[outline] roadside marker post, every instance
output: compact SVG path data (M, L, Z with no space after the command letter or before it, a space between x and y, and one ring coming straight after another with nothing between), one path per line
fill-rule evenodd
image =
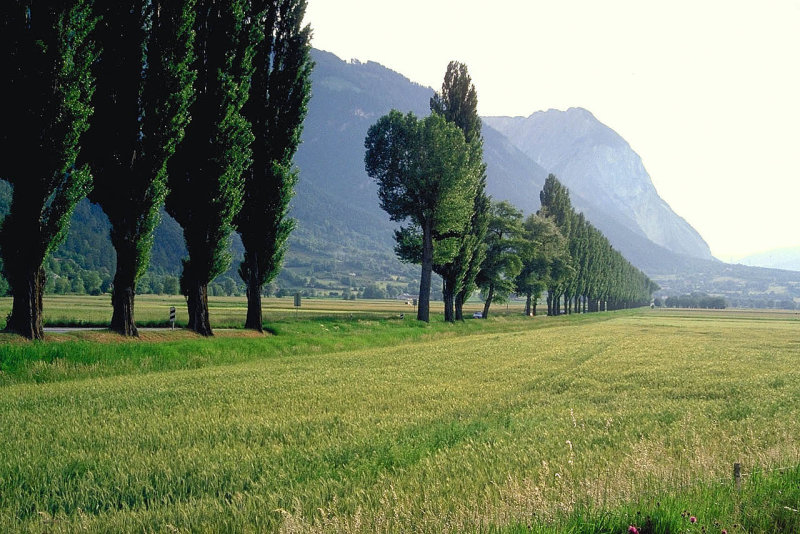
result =
M174 306L170 307L170 317L171 329L174 330L175 325L176 313L176 309Z

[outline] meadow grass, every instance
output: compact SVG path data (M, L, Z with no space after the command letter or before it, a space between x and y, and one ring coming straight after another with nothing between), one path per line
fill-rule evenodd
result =
M6 383L0 394L0 531L111 531L458 532L462 531L621 532L636 524L644 532L736 532L800 531L800 420L799 323L793 316L692 315L646 311L528 321L511 318L427 327L397 321L353 321L364 332L329 332L336 321L284 323L274 336L192 339L188 351L251 352L240 361L165 372L108 372L102 368L38 383ZM332 345L310 343L270 354L267 343L282 337L302 340L315 325ZM140 347L172 357L168 341L93 345L107 349ZM741 462L747 475L740 492L730 483L732 463ZM57 347L79 342L8 343L0 347ZM374 344L367 331L405 327Z
M416 314L415 308L400 300L392 299L352 301L337 299L303 298L299 309L295 309L293 297L272 297L261 299L265 321L325 316L338 316L379 317L388 314L404 314L412 316ZM90 296L86 295L47 295L43 300L43 322L45 326L104 327L109 324L112 313L111 299L109 295ZM176 325L181 327L186 325L188 315L185 298L180 295L137 295L135 304L136 322L139 327L165 327L169 325L169 307L176 307ZM212 328L243 328L246 316L247 302L245 297L209 297L209 311ZM12 297L0 297L0 329L5 326L6 317L11 309ZM508 313L522 314L522 302L512 302L509 308L505 305L495 306L492 311L501 315ZM475 301L465 304L465 312L469 315L483 308L483 303ZM431 308L438 309L443 305L434 301Z

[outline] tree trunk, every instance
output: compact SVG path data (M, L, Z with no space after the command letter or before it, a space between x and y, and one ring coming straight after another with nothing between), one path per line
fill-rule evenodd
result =
M468 297L463 289L457 293L455 299L455 317L456 321L463 321L463 305Z
M138 337L138 330L135 324L134 305L135 298L136 252L135 248L127 247L115 243L115 248L117 255L117 265L113 284L112 299L113 310L110 327L111 330L123 336Z
M257 331L263 334L262 300L261 302L261 286L257 258L254 253L248 268L248 276L246 293L247 297L247 312L245 328Z
M10 276L8 280L13 297L12 310L8 318L5 331L23 336L29 339L42 340L44 337L42 320L43 306L42 300L46 278L44 268L40 266L33 269L28 269L16 276Z
M532 314L535 318L536 314L537 298L533 298L532 301Z
M490 306L493 298L494 292L494 284L490 283L489 288L485 302L482 314L482 318L485 319L488 317Z
M548 290L548 294L546 299L547 309L547 315L549 316L553 315L552 308L552 295Z
M117 282L117 277L116 275L112 295L112 300L113 312L110 327L111 330L123 336L138 337L138 330L135 324L134 315L134 310L135 288L130 285L126 286Z
M429 322L430 296L432 266L433 260L433 248L431 222L427 219L423 225L423 241L421 265L421 269L420 286L418 298L417 320Z
M454 322L454 292L453 290L454 282L448 275L443 278L443 289L444 311L444 318L446 322Z
M531 315L531 307L532 297L531 293L527 293L526 296L526 301L524 313L526 317Z
M187 288L187 303L189 319L189 328L201 335L206 336L214 336L210 325L208 313L207 284L194 281L192 281Z

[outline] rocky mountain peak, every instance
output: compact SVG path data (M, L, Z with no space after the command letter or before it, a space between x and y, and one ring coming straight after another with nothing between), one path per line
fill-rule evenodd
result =
M619 222L635 230L655 243L675 252L698 258L713 259L709 247L698 233L685 220L678 216L658 194L640 157L620 135L596 119L592 113L582 108L570 108L565 111L551 109L535 113L527 117L484 117L485 122L505 135L513 144L537 163L557 176L567 187L585 200L605 210ZM587 209L579 201L575 205L580 209Z

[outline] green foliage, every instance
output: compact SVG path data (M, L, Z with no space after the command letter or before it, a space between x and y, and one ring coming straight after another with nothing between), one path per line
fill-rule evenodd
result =
M703 293L693 292L695 293L679 296L670 296L665 299L664 303L665 307L684 308L726 309L727 305L726 298L718 296L712 296ZM657 305L660 305L660 299Z
M462 131L468 144L476 143L481 144L481 121L477 111L477 93L465 64L452 60L448 65L442 87L441 92L437 92L430 100L430 108L432 112L442 115L449 121L455 123Z
M538 215L552 221L566 240L566 254L551 262L547 280L548 302L548 314L557 315L562 311L560 301L563 296L566 313L572 313L574 303L575 311L581 311L581 304L593 311L600 311L600 301L604 302L604 309L617 309L648 305L653 292L660 288L612 247L607 238L587 221L583 215L575 212L569 198L569 191L551 174L547 178L540 196L542 205Z
M536 302L553 278L558 280L562 275L568 252L567 247L567 242L552 219L536 215L531 215L524 221L524 229L521 241L516 245L521 261L521 268L516 278L516 286L518 292L527 296L526 314L532 313L531 305L535 306Z
M381 206L394 221L410 223L405 227L411 232L417 227L422 241L420 258L422 265L418 318L427 321L430 290L430 275L433 263L445 263L453 260L459 249L459 239L470 220L483 171L483 164L474 157L473 147L465 142L463 132L456 126L435 113L420 121L411 113L404 115L394 109L369 129L365 143L366 150L365 161L367 172L378 184L378 194Z
M484 239L486 254L476 278L477 286L481 288L484 293L486 303L483 315L487 316L489 308L496 291L500 296L508 294L516 289L516 278L522 268L520 253L522 246L521 239L523 234L522 213L506 201L491 203L488 219L487 229Z
M4 163L3 177L13 186L13 196L9 212L0 230L0 251L3 261L3 272L18 300L8 327L30 337L41 337L41 294L44 284L42 266L44 259L66 236L69 221L76 204L91 189L91 177L86 166L76 166L80 148L80 138L87 129L92 112L91 99L95 84L90 67L96 56L91 34L96 23L89 0L38 3L17 1L4 2L0 12L0 68L7 75L3 94L12 105L7 107L3 121L9 126L0 133L0 158Z
M189 121L189 106L193 98L192 84L195 74L189 68L193 60L194 18L194 1L167 2L145 0L98 3L97 13L100 18L97 37L103 49L94 69L98 81L94 101L97 112L87 136L84 158L91 166L95 179L95 186L90 198L102 207L111 222L111 238L118 255L116 286L125 287L133 285L148 267L154 231L160 220L159 211L166 195L167 163L184 134L184 130Z
M148 267L156 228L167 191L167 163L184 134L189 118L188 110L193 97L194 72L189 69L193 60L194 18L194 0L163 2L156 0L128 0L98 4L97 12L100 20L96 34L104 50L94 67L98 82L94 102L97 114L87 135L84 157L91 166L95 177L95 187L90 198L104 209L111 224L110 236L117 258L114 282L112 330L136 336L133 307L136 284Z
M274 279L280 269L286 250L288 238L295 226L294 220L286 217L297 180L297 170L293 168L293 158L300 142L302 127L311 93L311 71L314 65L310 58L311 28L302 24L307 2L303 0L260 0L252 2L252 10L256 14L258 30L261 34L254 58L255 71L251 82L250 99L242 112L252 125L254 140L252 147L252 164L245 174L243 205L235 220L245 248L244 259L238 271L246 284L253 284L255 293L260 293L260 287Z
M248 99L258 33L251 24L246 1L221 2L212 0L199 0L196 7L194 53L191 69L195 73L194 88L196 96L189 110L191 121L186 128L184 138L169 163L169 194L166 204L167 210L182 227L189 256L183 263L181 286L184 293L191 287L207 285L215 277L226 270L231 260L229 250L233 219L242 206L243 180L242 173L251 163L251 144L253 140L250 125L240 111Z
M463 319L461 309L464 301L473 293L476 287L475 280L486 253L484 239L488 222L489 200L486 194L486 167L483 161L483 141L481 135L481 121L477 111L477 94L465 64L453 61L448 64L441 92L437 93L431 98L430 105L432 113L439 114L460 128L470 149L470 156L475 166L479 168L476 175L477 182L474 191L473 209L469 220L461 230L460 234L455 240L458 249L451 261L435 262L434 269L444 280L443 290L445 301L445 320ZM447 239L444 243L436 242L433 248L453 246Z

